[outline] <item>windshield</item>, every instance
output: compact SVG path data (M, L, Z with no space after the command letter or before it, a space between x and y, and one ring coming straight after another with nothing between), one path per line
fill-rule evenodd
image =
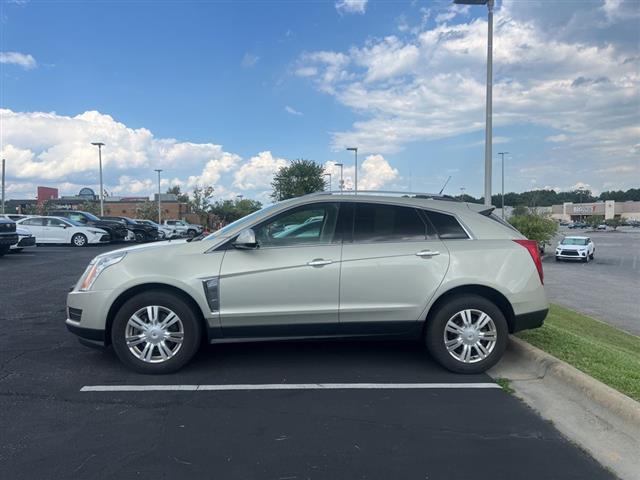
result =
M583 246L588 244L587 239L573 238L566 238L562 240L561 244L564 245L581 245Z
M65 218L64 221L75 226L86 226L86 224L84 224L75 220Z
M270 211L275 210L278 206L278 204L273 204L266 207L256 211L231 223L220 229L214 232L203 238L203 240L208 240L215 239L226 236L228 232L232 231L237 228L250 225L256 218L264 214L268 214Z
M89 219L91 221L100 221L100 218L88 212L85 212L84 214L88 220Z

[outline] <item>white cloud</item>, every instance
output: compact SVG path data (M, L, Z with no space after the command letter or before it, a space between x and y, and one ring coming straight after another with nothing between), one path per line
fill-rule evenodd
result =
M367 6L368 0L340 0L335 3L335 7L337 11L341 14L347 13L351 13L364 14Z
M257 63L260 57L254 54L250 53L245 53L241 61L241 66L244 68L249 68L254 67Z
M245 163L235 172L233 185L242 190L257 190L270 188L271 182L275 173L281 168L288 164L287 160L274 157L270 151L263 151L258 154Z
M17 52L0 52L0 64L9 64L16 65L28 70L33 69L37 67L37 63L34 57L30 54L25 54Z
M358 190L379 190L386 185L390 184L399 178L399 173L397 169L392 167L386 159L381 155L369 155L365 159L359 166L358 173ZM340 167L336 166L334 161L328 161L324 164L324 168L327 173L331 173L333 187L338 189L340 177ZM342 172L345 184L345 189L349 190L354 188L355 172L355 167L345 165Z
M554 135L546 137L546 141L554 143L558 143L567 141L569 137L567 135L563 134L557 134L559 135Z
M298 116L302 116L303 114L303 113L297 110L292 107L287 105L286 107L285 105L285 111L290 114Z

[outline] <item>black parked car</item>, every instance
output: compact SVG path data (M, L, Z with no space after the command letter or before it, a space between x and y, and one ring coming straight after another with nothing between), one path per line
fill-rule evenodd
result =
M49 212L49 216L63 217L87 226L91 226L102 229L108 232L112 241L123 241L128 235L127 229L121 222L104 220L88 212L71 210L57 210Z
M104 216L100 219L118 222L126 226L127 229L134 233L136 242L156 241L159 237L158 230L155 226L137 222L129 217L113 216Z
M0 218L0 257L9 252L11 245L18 243L18 236L16 233L16 224L11 220L3 218Z

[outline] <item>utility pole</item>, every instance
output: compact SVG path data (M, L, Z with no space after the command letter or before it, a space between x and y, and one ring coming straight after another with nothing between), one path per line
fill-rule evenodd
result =
M160 175L163 170L161 169L156 169L153 171L157 172L158 180L158 224L161 224L161 182Z
M501 160L502 178L501 203L502 219L506 218L505 217L505 213L504 208L505 210L504 197L504 155L510 153L508 152L500 152L497 154L501 155Z
M2 158L2 163L1 184L1 210L2 214L5 214L5 166L6 160Z
M333 191L332 190L332 174L330 173L324 173L325 178L327 175L329 178L329 192Z
M101 149L105 144L101 142L92 142L92 146L93 145L98 147L99 155L99 170L100 192L100 216L104 216L104 196L103 181L102 166L101 153Z
M358 148L356 147L349 147L345 150L349 151L353 151L355 154L355 179L354 186L355 194L357 194L358 186Z

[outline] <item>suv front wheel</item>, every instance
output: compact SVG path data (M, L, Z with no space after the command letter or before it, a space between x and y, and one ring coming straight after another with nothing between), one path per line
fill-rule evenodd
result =
M471 374L483 372L495 365L501 358L506 347L508 334L508 327L505 317L499 308L489 300L477 295L463 295L454 297L439 307L429 318L425 332L426 336L425 341L430 353L442 366L454 372Z
M176 371L188 363L195 354L200 344L201 333L199 320L191 307L178 296L166 291L150 291L133 296L122 306L116 315L111 330L112 344L119 359L128 367L140 373L151 374L162 374Z

